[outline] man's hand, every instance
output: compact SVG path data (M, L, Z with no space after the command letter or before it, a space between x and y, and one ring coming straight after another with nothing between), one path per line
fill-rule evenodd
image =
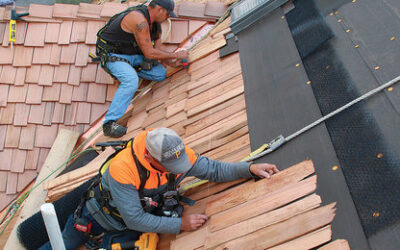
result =
M187 50L180 50L174 53L176 57L178 60L181 59L187 58L189 54Z
M208 219L208 218L206 215L202 214L190 214L188 215L184 215L181 219L181 231L192 231L196 230L204 224Z
M250 172L255 175L259 176L261 178L270 178L270 176L278 172L280 172L274 164L262 163L260 164L252 164L250 167Z

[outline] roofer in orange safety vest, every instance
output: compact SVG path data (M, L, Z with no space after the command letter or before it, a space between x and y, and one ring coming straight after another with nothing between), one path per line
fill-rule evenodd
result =
M67 249L74 249L89 240L91 236L105 233L101 247L108 249L111 243L111 238L118 241L137 240L142 232L148 232L177 234L183 231L193 231L198 229L209 219L203 214L185 214L181 217L183 210L182 202L193 205L193 201L186 197L180 196L177 190L177 185L186 177L191 176L215 182L225 182L243 178L250 178L254 177L267 178L279 171L275 165L266 163L254 164L246 162L230 163L213 160L198 154L184 144L181 138L173 130L166 128L157 128L140 133L112 158L104 163L101 168L101 177L92 184L75 214L70 216L63 231L63 236ZM91 227L91 232L82 233L75 227L81 223ZM44 246L40 249L48 249Z
M182 65L182 60L188 58L188 52L182 49L173 53L167 52L160 39L161 31L161 23L170 17L177 17L174 13L174 0L152 0L148 6L143 4L138 6L131 7L124 11L113 16L104 27L99 30L97 34L96 53L97 58L93 56L93 61L99 61L102 68L107 72L120 81L120 83L105 118L103 125L103 135L117 138L123 136L126 132L126 128L118 124L117 120L123 116L128 107L130 102L138 87L139 78L155 81L163 81L166 76L166 69L164 65L175 67Z

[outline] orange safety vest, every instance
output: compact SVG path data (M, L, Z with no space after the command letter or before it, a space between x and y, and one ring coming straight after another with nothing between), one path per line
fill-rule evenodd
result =
M141 180L139 172L132 154L131 146L128 144L126 148L122 150L110 160L109 165L109 171L113 179L122 184L130 184L136 187L137 190L139 190L141 185ZM148 172L148 177L144 186L144 189L155 189L163 185L168 183L167 172L162 172L152 167L148 161L144 158L145 148L145 141L147 133L152 130L142 132L136 136L133 142L133 149L137 159L140 163ZM193 165L199 156L191 149L185 145L185 150L189 158L190 163ZM177 178L182 175L180 174L175 177Z

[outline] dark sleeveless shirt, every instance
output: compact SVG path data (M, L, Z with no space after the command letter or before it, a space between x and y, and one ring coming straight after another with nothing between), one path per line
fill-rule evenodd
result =
M100 37L115 48L115 53L122 54L143 54L136 41L133 34L124 31L121 27L121 22L124 17L132 11L137 11L142 13L145 17L148 23L149 27L151 27L150 16L146 5L139 5L134 9L125 13L122 13L112 21L108 27L101 33ZM152 41L153 42L160 38L161 32L161 25L158 23L154 23L152 28L150 32L150 36Z

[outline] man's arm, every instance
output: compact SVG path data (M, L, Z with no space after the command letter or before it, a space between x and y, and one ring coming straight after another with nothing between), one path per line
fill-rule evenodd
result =
M266 163L258 164L253 164L246 162L231 163L214 160L208 158L203 156L199 156L192 168L188 173L189 176L195 176L201 179L204 179L216 182L223 182L236 180L242 178L250 178L256 176L263 178L268 178L275 173L279 171L275 165Z
M122 217L125 223L129 229L144 232L169 233L178 234L181 229L181 219L168 217L158 216L153 215L144 211L141 204L138 192L134 186L130 184L122 184L116 181L111 176L108 178L108 184L114 203Z
M165 65L176 68L177 67L182 66L182 60L174 59L164 59L160 61ZM162 43L161 39L157 39L155 42L154 46L155 48L163 51L167 51L168 50L166 46Z
M150 28L145 18L140 12L132 11L124 17L121 23L121 28L125 31L133 34L138 45L146 58L155 60L174 59L182 59L187 57L187 52L185 51L175 53L171 53L160 50L153 47L150 35Z

